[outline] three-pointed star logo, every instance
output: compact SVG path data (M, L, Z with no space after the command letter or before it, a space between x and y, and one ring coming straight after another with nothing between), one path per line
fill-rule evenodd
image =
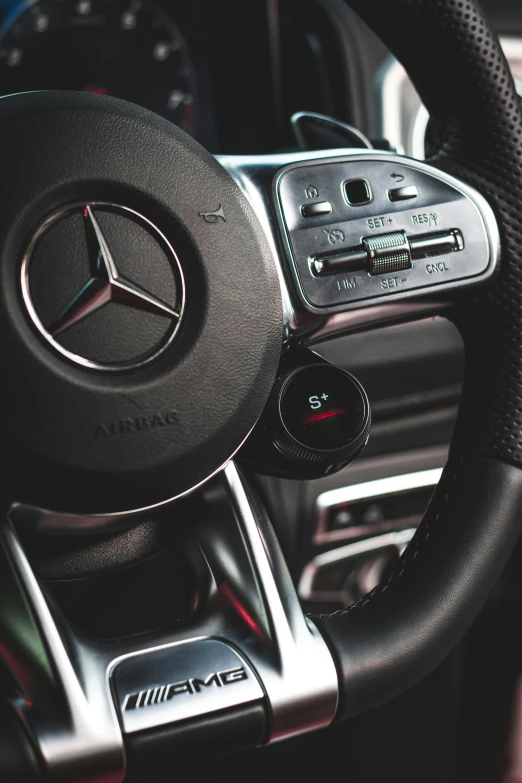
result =
M48 328L49 333L54 337L60 334L110 302L118 303L142 311L158 315L173 320L180 319L180 312L170 307L161 300L120 275L104 235L91 207L86 205L83 212L91 276L87 282L66 306L56 319Z

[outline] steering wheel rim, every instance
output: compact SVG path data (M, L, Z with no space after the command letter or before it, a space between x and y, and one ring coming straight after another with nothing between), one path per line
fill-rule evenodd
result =
M417 682L440 662L470 626L500 574L520 533L522 462L520 431L520 371L522 358L520 276L522 250L516 208L522 197L521 145L522 113L510 71L497 39L478 7L470 0L351 0L350 5L379 35L405 67L431 115L432 165L471 184L486 198L496 214L501 234L502 260L499 274L490 291L464 298L449 315L462 333L467 357L463 393L449 461L423 522L389 579L348 610L314 618L331 645L344 684L338 718L348 717L380 704Z

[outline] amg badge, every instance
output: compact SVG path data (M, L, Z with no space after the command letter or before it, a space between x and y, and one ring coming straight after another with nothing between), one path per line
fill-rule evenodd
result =
M188 642L168 645L143 653L122 658L114 667L111 674L111 687L118 708L123 729L127 734L206 715L222 710L236 708L252 702L262 702L265 696L258 679L248 663L239 653L226 643L217 639L200 639Z
M152 688L133 693L127 695L122 706L122 711L136 709L168 701L181 694L196 694L209 687L214 686L220 687L238 682L247 679L247 673L243 667L237 667L226 671L210 674L205 679L195 678Z

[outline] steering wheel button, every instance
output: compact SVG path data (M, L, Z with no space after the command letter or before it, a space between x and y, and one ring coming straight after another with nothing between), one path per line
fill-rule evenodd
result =
M410 244L413 258L416 259L432 257L438 255L447 254L464 250L464 240L460 230L456 229L450 232L439 232L410 238Z
M349 461L358 454L367 441L371 420L369 402L363 388L355 378L345 371L326 363L309 365L292 371L278 379L269 403L270 428L273 434L273 441L280 452L302 464L324 464L333 465Z
M291 270L296 280L298 293L306 310L331 309L364 301L370 304L381 298L403 297L413 290L426 293L436 287L440 290L478 282L491 275L497 258L492 213L477 192L425 164L392 155L368 151L303 163L293 162L274 176L273 185L279 208L279 221ZM303 219L299 206L306 202L305 193L312 182L319 194L309 201L330 201L334 212L316 221ZM374 242L381 243L380 237L399 234L406 238L401 254L398 247L380 248L370 247ZM340 188L347 206L337 208ZM435 266L429 260L431 256L447 257ZM400 198L397 202L390 201L389 193ZM372 200L365 204L359 203L372 195Z
M366 250L362 249L357 249L352 251L314 258L311 264L313 273L318 276L322 276L350 272L360 271L366 269L368 262L368 255Z
M418 197L418 189L414 186L406 186L398 188L390 189L388 192L388 197L391 202L396 202L414 199Z
M406 233L402 231L392 233L362 238L362 244L368 253L369 261L369 271L371 275L388 274L412 268L412 261L411 250Z
M324 201L322 202L317 202L306 204L301 206L301 212L302 216L308 218L312 217L316 217L332 213L332 204L328 201Z
M361 206L369 203L373 200L373 196L370 184L366 179L359 178L346 181L344 184L344 191L347 202L351 206Z

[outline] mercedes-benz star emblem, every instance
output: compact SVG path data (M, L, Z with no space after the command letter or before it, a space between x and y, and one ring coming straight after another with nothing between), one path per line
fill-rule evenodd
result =
M172 342L181 321L184 305L184 281L178 258L164 235L147 219L129 208L98 202L75 206L59 212L47 219L36 233L23 259L21 279L23 297L30 315L39 332L62 354L82 365L96 369L113 370L127 369L141 365L156 357ZM51 229L58 230L62 221L78 215L82 217L85 244L90 276L51 320L41 313L48 310L47 300L55 298L60 272L60 257L64 241L63 237L51 237L50 245L42 250L43 259L37 259L40 264L54 264L51 276L44 276L45 283L38 282L39 291L33 291L33 263L44 238ZM97 211L119 216L121 230L121 217L131 220L134 231L141 230L142 234L132 247L134 255L148 246L149 254L137 260L148 270L155 254L167 259L176 301L171 305L121 273L120 262L127 260L118 258L117 249L112 247L96 215ZM92 348L93 337L87 334L79 336L77 326L110 303L158 317L161 321L154 324L153 336L161 328L161 340L154 339L148 351L143 350L144 336L136 330L135 323L127 325L125 337L126 347L136 338L136 356L116 357L110 362L105 359L111 335L101 336L99 352L104 358L98 359L96 343ZM75 349L74 339L61 337L69 332L77 338L79 346L90 344L90 355L82 355ZM150 274L153 281L158 278L159 268L150 268ZM63 270L67 273L71 259L63 258ZM70 233L73 228L72 224L65 229Z

